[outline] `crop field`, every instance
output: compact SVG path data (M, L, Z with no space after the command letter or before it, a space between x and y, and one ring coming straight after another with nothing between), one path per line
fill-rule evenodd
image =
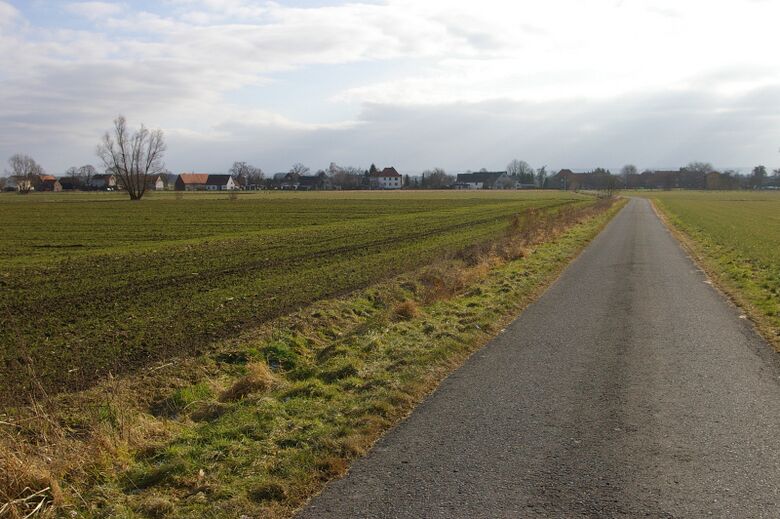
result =
M752 310L753 316L776 345L780 346L780 193L768 192L694 192L676 191L647 194L670 219L673 224L692 240L706 267L718 277L724 288L742 304Z
M0 399L7 403L22 400L33 385L48 392L85 388L107 373L119 373L163 359L202 352L211 343L323 298L351 291L502 234L513 217L532 207L553 211L565 206L591 204L591 197L557 192L461 193L457 192L339 193L244 193L234 201L224 194L154 194L140 202L129 202L120 194L44 194L0 196L0 221L4 222L0 245Z

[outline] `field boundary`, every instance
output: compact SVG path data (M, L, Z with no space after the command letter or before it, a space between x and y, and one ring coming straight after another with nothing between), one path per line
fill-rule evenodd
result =
M658 204L656 199L646 197L657 217L677 241L694 264L706 275L712 286L717 291L728 301L742 312L746 319L750 320L755 330L766 342L772 346L775 352L780 353L780 332L768 320L749 300L738 288L733 286L730 280L712 265L699 244L681 228L674 224L669 214Z

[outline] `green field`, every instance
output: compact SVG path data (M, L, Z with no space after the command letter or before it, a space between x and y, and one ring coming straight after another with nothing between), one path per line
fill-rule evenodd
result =
M336 193L246 193L231 201L226 194L155 194L133 204L119 194L7 194L0 196L0 220L4 223L0 249L0 397L8 403L24 398L34 381L49 392L86 387L105 374L123 372L162 359L205 351L210 343L315 301L362 287L504 233L511 217L532 207L553 210L564 206L590 204L590 197L556 192L472 192Z
M671 192L655 192L642 195L652 198L675 226L693 241L694 248L710 272L716 275L722 286L744 306L748 308L753 316L771 340L780 347L780 193L770 192L708 192L675 191Z

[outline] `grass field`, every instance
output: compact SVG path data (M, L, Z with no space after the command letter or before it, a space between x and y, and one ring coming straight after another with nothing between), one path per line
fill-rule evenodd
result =
M770 192L708 192L674 191L646 193L642 195L652 198L674 226L690 239L694 249L708 271L715 276L723 288L748 310L768 337L780 348L780 193Z
M502 233L513 216L535 207L553 211L561 207L593 203L589 197L556 192L474 192L334 193L243 193L236 201L223 194L154 194L137 203L128 202L120 193L0 195L0 221L4 222L0 253L0 400L11 403L25 398L32 386L49 392L86 387L108 372L116 374L171 356L194 354L208 348L208 344L325 297L344 293L416 267Z

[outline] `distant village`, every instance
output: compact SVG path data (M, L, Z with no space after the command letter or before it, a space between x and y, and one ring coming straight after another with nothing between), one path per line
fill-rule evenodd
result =
M753 189L780 189L780 168L770 171L764 166L756 166L748 176L733 171L717 171L707 163L692 163L677 170L646 170L640 173L634 166L628 165L615 174L603 167L586 172L575 172L570 169L562 169L549 176L545 167L534 169L524 161L514 160L502 171L469 171L452 175L440 168L425 171L421 174L412 175L399 173L394 166L378 168L374 165L365 170L351 167L344 168L332 163L327 170L312 172L301 164L294 165L290 170L266 176L262 170L243 162L235 162L228 173L218 174L192 172L151 174L145 177L145 191L217 191L262 190L303 191L338 190L458 189L465 190L540 189L611 191L621 189L691 189L714 190ZM44 173L42 169L35 175L0 177L0 190L8 192L115 191L124 189L120 177L110 172L100 173L91 165L71 169L65 175L58 177Z

